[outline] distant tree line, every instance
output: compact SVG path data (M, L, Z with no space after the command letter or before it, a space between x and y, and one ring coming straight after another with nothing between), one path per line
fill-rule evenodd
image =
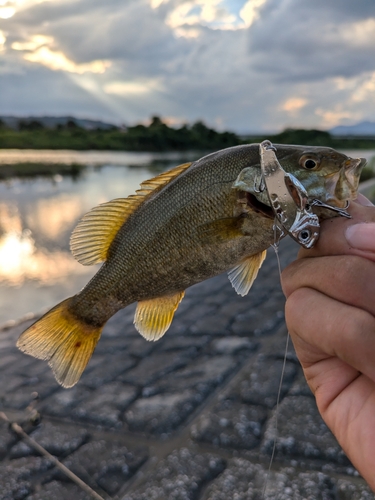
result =
M205 125L201 120L191 125L187 124L177 128L169 127L159 116L154 116L148 126L140 124L124 128L114 126L107 129L100 128L90 129L81 127L72 119L53 128L47 127L37 120L19 120L17 129L7 127L5 123L0 120L0 148L37 149L108 150L149 151L178 151L191 150L212 151L242 144L261 141L267 138L275 143L329 146L336 148L375 148L375 138L348 138L334 137L328 132L319 130L287 129L276 135L242 137L232 132L219 132Z
M237 135L231 132L220 132L208 127L201 120L191 125L184 125L178 128L170 127L155 115L148 126L140 124L124 128L114 127L108 130L98 128L89 130L81 127L72 120L67 121L65 125L60 124L53 128L44 127L42 123L35 120L28 121L20 119L17 130L7 127L0 120L0 148L43 149L112 150L146 151L195 150L216 150L240 144L241 140Z

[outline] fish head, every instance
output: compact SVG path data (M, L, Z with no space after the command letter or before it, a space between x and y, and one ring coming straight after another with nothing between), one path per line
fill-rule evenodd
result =
M276 154L281 165L285 171L293 175L299 180L306 190L310 201L317 199L327 204L340 208L344 208L348 201L355 199L357 195L359 182L361 171L367 161L362 158L351 158L342 153L338 152L331 148L325 147L292 146L276 145L277 150Z

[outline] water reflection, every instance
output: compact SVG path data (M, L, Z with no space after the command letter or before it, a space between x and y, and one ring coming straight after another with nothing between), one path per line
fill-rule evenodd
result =
M113 163L102 164L104 155L89 153L87 158L82 152L79 156L79 161L86 161L85 168L78 177L56 174L48 178L39 176L32 178L12 178L0 183L0 325L14 319L18 319L29 312L38 312L75 293L85 284L96 271L99 266L85 267L75 261L69 250L69 239L72 231L80 217L94 206L114 198L125 197L133 193L142 181L155 175L155 171L160 171L184 162L187 158L174 155L155 155L130 153L127 158L125 153L113 153ZM53 152L55 163L61 163L61 159L77 161L76 152L57 152ZM0 152L0 167L16 157L15 152ZM50 153L42 152L42 159L51 162ZM105 152L105 159L109 160L112 154ZM22 162L25 163L25 153L21 152ZM31 158L33 162L37 152L33 151Z
M48 284L52 283L57 279L69 273L79 271L75 263L66 253L61 251L49 252L42 248L37 249L30 230L25 230L21 233L13 232L6 233L0 240L0 279L2 283L13 286L21 286L25 280L35 280L42 284Z

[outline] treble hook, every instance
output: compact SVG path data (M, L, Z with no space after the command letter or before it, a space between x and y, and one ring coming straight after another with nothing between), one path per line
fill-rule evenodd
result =
M348 218L352 218L350 214L346 211L350 204L349 200L346 201L346 204L344 208L340 208L336 207L326 204L320 200L316 199L314 199L310 204L310 206L315 206L328 209L337 213L341 216L344 217Z

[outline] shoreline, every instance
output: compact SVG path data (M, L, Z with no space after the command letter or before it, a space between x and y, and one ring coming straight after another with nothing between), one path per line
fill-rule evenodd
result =
M0 182L14 178L53 177L57 175L77 177L89 166L98 167L108 165L127 166L133 168L151 166L160 171L188 161L194 161L214 151L208 150L195 150L155 152L143 151L88 150L28 149L0 149ZM375 164L375 149L351 149L338 149L349 156L359 156L364 157L370 162ZM170 166L169 163L176 163Z

